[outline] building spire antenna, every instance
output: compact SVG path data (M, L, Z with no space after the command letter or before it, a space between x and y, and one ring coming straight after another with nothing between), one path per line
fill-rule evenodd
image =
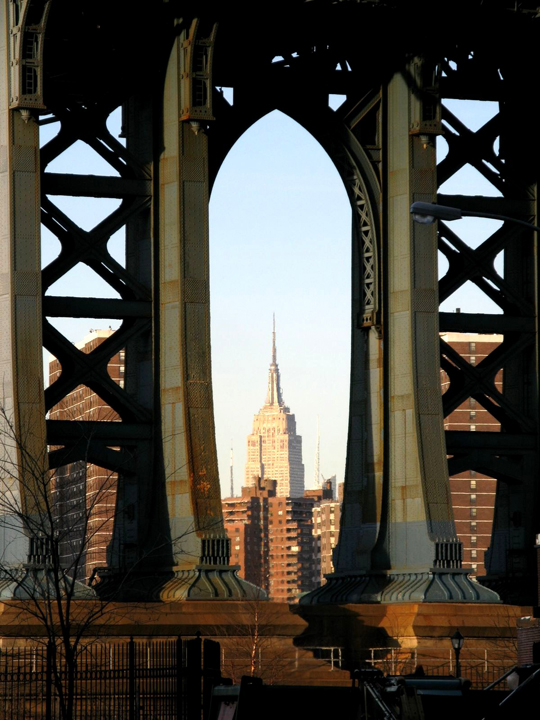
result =
M268 388L266 401L265 405L274 405L283 406L283 401L280 383L280 375L277 363L276 338L275 323L275 314L273 314L272 348L272 357L269 371Z
M275 319L275 313L273 313L273 322L272 343L272 364L276 364L277 363L276 342Z

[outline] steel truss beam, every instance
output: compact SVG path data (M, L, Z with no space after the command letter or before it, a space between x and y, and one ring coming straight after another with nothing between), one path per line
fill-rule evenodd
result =
M33 399L42 406L30 413L41 428L41 436L34 430L36 450L45 450L44 412L62 405L68 393L83 385L95 392L110 408L113 421L47 420L48 463L50 468L90 462L118 474L117 503L113 536L109 544L108 567L99 570L99 593L121 599L245 597L258 591L239 579L229 564L229 543L223 529L220 504L210 519L190 503L189 471L194 463L204 472L204 461L193 457L191 433L182 432L174 444L183 446L175 461L185 460L176 468L166 456L171 440L161 429L160 382L162 367L178 363L179 345L160 349L160 337L168 337L160 315L161 284L160 269L160 157L164 133L162 122L172 104L162 97L163 82L178 71L174 60L166 69L171 46L178 51L186 36L168 11L125 25L133 34L117 35L128 5L104 17L98 5L77 7L61 2L55 3L45 37L51 49L46 64L36 57L39 97L10 93L24 111L14 110L9 117L26 134L25 140L40 163L31 177L36 200L41 195L41 222L60 242L60 254L44 268L22 322L43 323L43 346L57 358L62 368L59 378L45 391L30 387ZM89 353L81 352L53 326L53 317L117 318L122 321L119 329ZM54 200L58 196L119 199L119 206L90 230L84 230L68 212L62 212ZM54 284L82 265L94 272L108 285L110 298L54 296ZM48 172L48 167L76 142L83 142L108 164L110 173L97 176L77 167L77 174ZM146 63L147 52L141 49L126 75L126 49L137 47L137 39L154 27L166 27L164 47L152 44L153 57ZM37 371L40 335L35 329L32 344L16 322L12 331L26 354L17 358L20 371L29 364ZM17 388L18 376L11 368L7 410L15 409L14 432L18 433L30 423L19 411L26 401ZM58 133L38 152L38 116L34 111L41 106L45 124L58 123ZM28 237L40 238L38 227L25 236L15 229L18 256L33 260L39 278L39 255L28 251ZM125 388L108 376L108 362L120 351L125 351ZM121 230L126 236L125 263L113 258L108 248L110 237ZM112 136L106 124L109 114L122 105L124 142ZM24 22L36 18L36 8L48 11L49 3L22 0L21 35L26 32ZM74 68L80 48L93 46L93 64ZM14 195L13 206L30 218L27 197ZM20 562L25 562L24 533L17 546L3 534L3 544L18 548ZM59 47L72 56L72 64L55 54ZM42 49L46 11L38 30ZM9 25L2 25L2 41L9 37ZM74 19L80 33L77 39L71 32ZM7 166L16 180L17 163ZM43 104L43 83L47 89L47 104ZM12 252L7 237L2 250ZM8 100L8 88L3 88L2 101ZM6 297L7 303L18 303L17 297ZM2 63L9 65L7 48Z
M216 121L208 130L213 175L238 137L257 119L276 108L290 115L317 138L332 158L348 192L353 210L352 266L353 270L351 404L345 493L340 541L336 553L336 573L324 587L301 600L305 602L368 602L410 600L494 601L497 596L471 583L460 567L460 546L455 537L447 479L441 419L436 329L435 238L411 233L407 199L414 193L436 192L434 150L423 148L422 133L432 134L437 125L428 118L427 104L414 98L423 90L422 73L427 74L421 61L406 67L402 60L386 82L365 86L358 71L364 61L348 46L340 52L331 42L319 47L304 48L293 39L279 51L284 61L256 67L250 62L250 73L265 78L260 90L243 73L244 67L229 67L224 84L235 89L233 106L220 97L214 108ZM334 91L332 71L340 59L342 78L339 88L348 87L347 101L334 113L328 109L328 93ZM315 86L309 80L316 75L325 79ZM415 422L409 423L410 413L417 413ZM216 68L221 57L216 50ZM411 144L411 126L415 136ZM393 177L401 178L394 186Z
M450 378L450 385L442 400L445 417L471 396L501 424L501 434L447 432L450 471L478 470L498 479L492 543L486 555L487 577L480 581L493 588L508 602L533 602L535 597L536 560L534 550L538 503L538 270L537 235L525 228L507 222L473 249L459 237L459 222L450 227L440 222L439 248L449 262L448 272L440 279L439 290L441 303L467 282L472 282L500 308L501 314L484 315L471 313L441 314L441 329L455 332L500 333L505 341L474 368L445 343L441 342L442 367ZM528 107L526 58L509 57L493 48L477 48L470 41L468 47L448 56L442 65L441 96L448 154L438 165L438 185L442 184L467 164L475 168L491 184L494 196L451 196L438 193L438 202L476 212L489 212L537 223L538 140L532 123L525 120L534 111ZM497 102L497 112L486 124L475 132L468 128L445 107L445 99L454 97ZM503 373L503 392L495 389L495 375L501 369ZM495 258L504 251L504 273L496 269ZM486 97L486 77L491 79ZM515 132L519 123L521 129L518 140Z
M8 48L9 24L2 25L2 62L9 68L16 54L30 72L10 75L11 87L1 87L2 143L7 148L2 201L7 223L1 246L10 269L2 290L5 348L2 365L17 429L32 427L36 453L45 449L44 413L82 383L98 393L118 416L119 422L69 424L47 421L50 466L87 458L119 473L118 512L103 589L119 587L131 573L143 597L242 597L251 592L228 565L228 544L221 524L210 377L207 202L212 181L235 140L265 113L277 108L293 117L318 139L334 161L350 197L353 219L352 373L345 498L335 577L308 601L495 600L496 596L466 579L454 530L447 476L439 381L437 303L471 280L503 310L502 314L441 316L441 330L502 332L506 342L479 366L471 368L444 344L442 362L451 379L444 403L447 413L471 395L503 423L500 445L477 432L474 443L458 434L448 437L451 469L482 468L499 478L494 540L488 561L491 584L505 592L514 586L521 602L529 601L532 582L532 541L536 527L538 458L537 257L532 236L508 223L473 250L451 229L440 224L439 247L450 267L437 289L435 235L431 229L413 227L407 210L411 200L435 200L437 187L469 162L503 197L469 198L439 196L440 202L530 219L536 218L537 147L523 73L537 39L536 21L525 2L516 10L468 3L468 28L458 15L429 38L405 3L278 3L247 55L240 9L225 3L215 15L202 3L148 3L136 14L128 2L19 0L9 7L39 14L39 23L11 22L16 43ZM87 356L67 341L48 319L64 316L122 319L120 329ZM88 232L55 204L55 196L120 199L120 206ZM99 154L115 176L47 172L50 163L79 140ZM52 285L82 263L109 285L111 298L51 296ZM475 134L443 106L445 97L496 100L500 113ZM61 254L39 273L37 200L41 194L42 224L60 240ZM39 352L42 327L44 346L60 360L63 373L43 394ZM45 114L61 128L37 158L37 118ZM107 361L122 348L126 353L125 389L108 376ZM117 262L107 250L111 234L126 228L126 263ZM107 116L122 105L125 145L107 130ZM449 154L437 169L433 141L445 125ZM486 30L489 20L505 30L506 45L497 48ZM383 41L389 22L403 30L397 40ZM347 95L336 113L328 107L328 95ZM494 257L505 251L504 278L493 268ZM505 391L498 393L492 378L502 367ZM232 106L216 89L223 86L235 88ZM34 58L19 55L27 47L38 48Z

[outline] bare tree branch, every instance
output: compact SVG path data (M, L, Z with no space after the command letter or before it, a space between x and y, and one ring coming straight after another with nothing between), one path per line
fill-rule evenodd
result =
M86 481L87 458L81 461L80 471L85 477L76 492L69 485L70 476L69 469L64 475L49 469L47 447L38 456L34 449L36 445L27 429L16 430L14 421L4 406L0 405L0 542L5 541L0 549L0 598L14 611L14 623L27 625L29 618L39 630L33 640L50 645L53 659L52 672L62 720L72 720L77 660L84 648L99 638L111 623L117 624L130 615L130 604L116 602L128 583L138 570L137 563L126 570L116 592L105 600L97 596L95 589L99 584L99 572L87 573L88 555L102 535L110 537L113 522L123 510L116 502L118 474L104 470L89 492ZM177 545L196 529L192 525L178 538L160 538L146 552L150 557L169 548L171 542Z

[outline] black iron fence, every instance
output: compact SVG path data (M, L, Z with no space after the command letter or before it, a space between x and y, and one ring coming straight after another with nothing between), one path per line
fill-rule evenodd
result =
M188 639L183 638L147 641L137 640L89 643L79 647L72 662L67 659L62 648L49 643L33 647L24 647L2 650L0 656L0 720L57 720L68 717L78 720L200 720L207 717L212 687L221 680L219 643L198 637Z
M471 688L474 690L483 690L497 680L508 671L511 666L507 665L488 665L487 667L482 663L466 663L461 667L460 676L471 681ZM448 676L455 675L455 668L450 668L449 664L444 664L439 666L427 666L425 669L426 676ZM504 683L495 687L496 690L507 691L507 685Z
M415 650L408 650L400 648L370 648L366 659L368 663L390 675L403 675L420 672L428 676L455 676L456 670L454 653L451 649L447 651L447 659L440 649L428 649L424 648L422 652ZM515 664L515 660L509 659L500 652L478 649L469 651L468 655L461 658L460 667L460 677L470 680L472 689L482 690L499 678ZM499 690L507 690L506 683L495 688Z

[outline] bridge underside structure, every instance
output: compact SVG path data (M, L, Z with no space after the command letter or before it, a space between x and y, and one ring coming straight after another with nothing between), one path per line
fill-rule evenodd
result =
M208 260L208 202L213 180L232 145L257 119L278 108L315 136L333 160L350 197L352 212L351 396L344 505L334 575L303 602L496 601L531 603L535 592L535 534L538 530L538 262L536 234L507 221L491 235L472 244L459 237L459 226L413 224L409 211L412 201L438 202L537 223L538 138L530 82L540 23L532 4L450 3L446 26L426 29L427 3L371 2L271 2L264 25L244 15L234 3L144 2L134 14L130 2L17 0L5 4L0 25L1 80L0 99L1 191L0 360L3 394L3 467L11 467L9 495L31 514L34 480L27 457L52 469L83 459L119 474L115 527L100 585L104 592L131 599L240 598L258 593L229 565L229 546L222 522L214 430L210 360ZM461 546L455 535L448 476L468 469L482 471L498 480L493 536L482 585L471 581L461 566ZM47 412L81 384L90 387L118 414L119 422L46 420ZM55 318L121 319L120 328L89 354L82 353L55 328ZM482 362L473 367L439 339L439 331L500 333L505 341ZM470 396L502 423L499 434L444 432L443 419ZM55 173L48 167L75 143L83 141L111 167L107 174ZM52 286L83 263L111 288L108 298L58 296ZM439 303L470 281L500 308L498 314L439 313ZM115 199L117 208L88 231L54 201L59 197ZM494 187L490 195L438 196L438 188L468 163ZM22 512L19 529L6 509L0 526L4 562L24 563L29 539ZM473 132L444 105L447 99L494 102L499 110L485 126ZM63 371L55 383L43 391L42 345L60 361ZM59 239L59 256L41 267L40 226ZM122 388L107 375L108 360L125 350L125 384ZM114 258L108 247L111 236L125 229L125 262ZM112 136L106 119L122 107L122 138ZM40 126L54 123L59 132L40 148ZM448 155L437 162L436 139L441 135L448 141ZM438 250L448 259L448 272L438 281ZM441 400L440 367L450 377L450 387ZM329 107L329 94L344 97L337 111ZM503 370L503 393L495 388L495 374ZM389 40L388 28L398 25L400 40ZM504 252L504 272L493 261Z

